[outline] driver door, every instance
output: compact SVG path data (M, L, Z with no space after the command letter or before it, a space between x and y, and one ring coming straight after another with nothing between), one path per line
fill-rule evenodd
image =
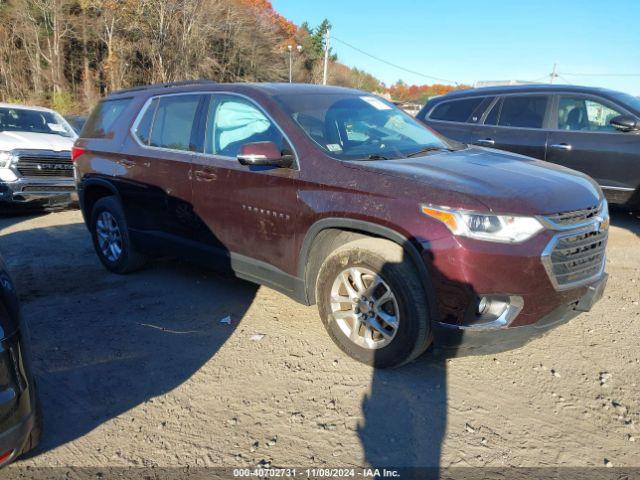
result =
M552 128L548 134L547 161L559 164L585 173L593 178L606 190L635 189L640 182L640 174L632 174L638 169L631 167L640 164L640 135L634 132L622 132L609 125L611 118L627 112L620 107L602 98L587 95L565 94L556 96Z
M194 205L197 213L214 235L232 255L232 263L239 264L239 270L260 268L263 274L270 274L272 269L294 275L295 255L295 234L296 212L299 211L297 162L290 168L247 166L239 164L237 157L241 147L248 143L272 141L283 151L291 148L281 130L261 107L246 97L226 93L211 95L205 129L205 154L196 156L194 169L193 186Z

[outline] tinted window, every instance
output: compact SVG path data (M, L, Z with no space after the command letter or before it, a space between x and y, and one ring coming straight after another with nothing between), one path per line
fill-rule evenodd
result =
M142 144L149 145L150 134L157 107L159 100L156 98L150 103L148 107L145 111L136 128L135 133Z
M451 101L445 102L437 106L428 117L433 120L438 120L462 122L466 122L483 100L482 97L468 99Z
M191 140L193 126L201 95L176 95L174 96L166 96L160 98L155 117L150 138L150 146L187 151L196 149Z
M499 99L494 105L489 113L485 119L484 124L487 125L497 125L498 120L502 103L502 99Z
M47 111L13 108L0 108L0 132L20 132L41 133L57 135L68 137L74 137L75 135L71 127L56 113Z
M612 94L614 98L616 98L619 102L640 113L640 97L635 97L631 95L624 93L620 92L616 92Z
M281 151L285 148L285 142L283 136L273 123L259 108L249 101L237 97L227 96L214 96L210 106L208 125L206 135L206 152L223 156L236 157L242 146L249 143L270 141L276 144Z
M504 97L500 114L498 125L511 127L534 128L542 128L543 121L548 100L547 96L508 96Z
M594 100L577 97L561 97L558 106L558 128L563 130L580 131L600 131L619 132L615 128L610 125L608 121L622 113Z
M124 99L110 100L104 100L98 104L87 121L80 135L86 138L112 138L116 121L130 102L131 98Z
M443 148L448 147L439 138L412 117L403 112L391 103L373 95L359 94L330 94L310 93L283 95L274 97L282 107L300 127L322 150L332 157L344 160L379 160L401 158L409 154L414 154L428 147Z

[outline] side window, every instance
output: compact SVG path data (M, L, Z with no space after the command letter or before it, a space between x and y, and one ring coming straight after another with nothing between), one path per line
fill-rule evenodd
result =
M196 150L196 146L192 143L192 131L201 95L176 95L160 97L156 111L150 137L150 146L159 147L177 150L191 151Z
M285 147L285 141L282 134L273 123L259 108L249 101L237 97L220 95L213 97L210 107L206 136L206 153L236 158L242 146L249 143L271 141L282 151Z
M476 98L448 101L442 103L436 106L429 116L430 119L434 120L438 120L458 122L466 122L471 116L484 99L481 97L476 97Z
M533 128L542 128L545 113L548 102L548 96L532 95L530 96L507 96L503 98L502 106L499 118L498 125L510 127Z
M159 101L156 97L149 105L145 111L135 130L135 135L139 138L140 142L149 146L150 134Z
M86 123L81 133L83 138L110 138L113 136L115 123L121 114L131 101L131 98L122 98L124 99L107 100L101 101L94 109Z
M502 104L502 99L499 99L494 105L490 111L485 119L484 124L487 125L497 125L500 112Z
M491 104L496 97L484 97L482 101L472 114L470 118L468 119L468 123L479 123L481 119L483 114L486 110Z
M558 108L558 128L562 130L579 131L592 131L619 132L615 128L609 125L609 121L622 113L599 102L585 98L564 96L560 98Z

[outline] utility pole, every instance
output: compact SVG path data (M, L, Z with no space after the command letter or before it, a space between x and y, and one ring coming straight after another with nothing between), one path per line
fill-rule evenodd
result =
M330 45L330 29L327 29L326 33L325 34L325 49L324 60L323 81L323 85L327 85L328 69L328 65Z
M553 84L556 77L557 79L558 75L556 72L557 68L557 62L554 62L552 73L550 75L550 84Z

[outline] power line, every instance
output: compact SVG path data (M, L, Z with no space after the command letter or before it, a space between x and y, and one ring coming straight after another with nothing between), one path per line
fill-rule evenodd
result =
M640 77L640 73L572 73L562 72L562 75L575 76L591 76L612 77Z
M338 38L333 35L332 39L369 57L393 67L406 72L432 80L448 83L452 83L455 85L459 85L459 82L447 79L445 79L428 75L409 69L383 59L367 52L353 45Z

